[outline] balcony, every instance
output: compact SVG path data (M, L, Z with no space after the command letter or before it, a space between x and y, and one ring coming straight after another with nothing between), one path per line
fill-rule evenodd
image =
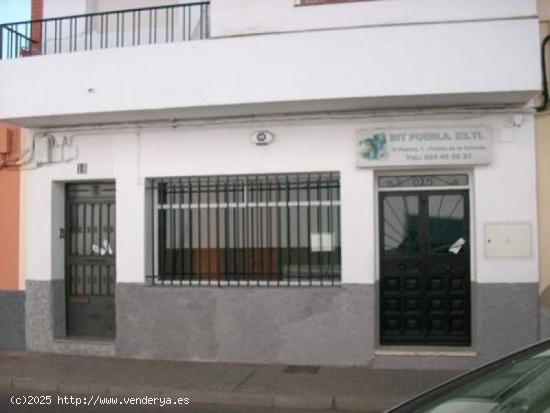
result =
M312 113L325 112L455 106L499 107L524 105L540 90L539 20L533 14L535 3L531 1L503 2L491 8L479 6L449 23L442 7L435 21L410 24L389 20L388 13L400 14L399 6L410 2L352 2L320 7L296 7L295 0L279 0L271 2L213 0L202 2L50 18L39 21L2 25L3 47L0 64L0 120L28 127L48 127L108 123ZM421 2L414 9L421 18L430 9ZM385 25L372 20L376 12L390 23ZM453 16L459 11L451 9Z
M100 49L179 42L204 39L209 37L209 1L103 12L4 24L0 25L0 60L14 59L36 55L46 55Z

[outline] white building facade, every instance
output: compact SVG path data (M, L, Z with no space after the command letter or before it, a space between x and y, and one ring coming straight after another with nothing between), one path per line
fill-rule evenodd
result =
M40 32L39 42L4 45L0 69L0 120L27 127L22 228L26 290L26 340L29 350L165 359L322 365L371 365L375 367L466 368L539 339L536 182L534 117L528 103L540 90L539 28L535 1L403 0L316 2L288 0L215 0L199 4L137 2L131 11L104 14L127 7L127 2L45 0L41 29L11 26L20 33Z

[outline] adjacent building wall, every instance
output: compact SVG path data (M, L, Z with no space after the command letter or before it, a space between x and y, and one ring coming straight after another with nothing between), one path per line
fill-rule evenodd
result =
M12 167L1 169L2 161L0 161L0 332L0 349L21 349L25 347L25 333L24 308L25 292L21 289L20 252L20 191L21 175L18 168ZM0 135L7 130L11 130L10 151L7 158L10 165L19 158L21 153L20 146L20 129L9 125L0 124Z
M541 324L540 328L542 337L550 337L550 112L545 112L537 116L536 139L537 149L538 202L539 214L539 233L540 269L541 276L540 287L540 298Z
M540 277L540 331L541 337L550 337L550 111L546 110L537 114L536 119L536 154L539 231ZM538 9L540 21L541 41L546 35L550 34L550 0L538 0ZM550 47L546 46L547 64L547 69L550 62Z

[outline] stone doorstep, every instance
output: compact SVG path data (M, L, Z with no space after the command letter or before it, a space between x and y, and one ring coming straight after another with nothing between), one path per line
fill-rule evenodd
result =
M287 394L262 392L225 391L189 389L153 389L143 386L135 386L113 385L109 386L91 383L78 384L51 380L19 377L0 377L0 388L12 388L18 390L45 392L56 392L74 394L90 394L132 397L188 397L192 403L203 404L213 404L233 406L262 407L278 407L283 408L351 412L358 411L372 413L383 410L383 406L373 406L372 402L365 398L342 396Z

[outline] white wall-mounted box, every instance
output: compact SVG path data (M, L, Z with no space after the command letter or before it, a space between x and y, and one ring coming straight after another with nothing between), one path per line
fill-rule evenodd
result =
M527 259L532 257L532 227L530 222L511 222L509 223L489 223L485 224L485 256L489 259Z

